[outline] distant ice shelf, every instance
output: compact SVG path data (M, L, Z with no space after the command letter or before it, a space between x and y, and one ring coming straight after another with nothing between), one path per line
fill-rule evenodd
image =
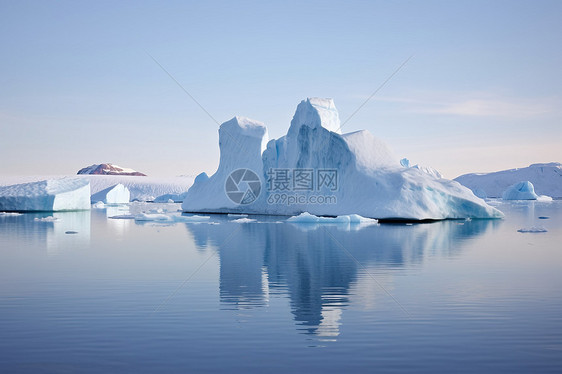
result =
M62 211L85 210L90 209L90 184L88 180L77 178L65 178L61 179L53 179L21 184L5 186L0 186L0 211Z
M506 170L489 173L472 173L459 176L455 180L474 191L475 195L491 198L500 198L507 189L511 186L522 181L527 181L533 184L536 195L544 195L556 198L562 198L562 165L558 162L552 162L550 163L541 163L533 164L527 167Z

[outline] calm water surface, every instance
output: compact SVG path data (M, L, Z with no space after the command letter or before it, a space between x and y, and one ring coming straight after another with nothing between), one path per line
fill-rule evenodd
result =
M90 212L54 214L56 222L35 221L49 214L0 215L0 373L130 372L324 372L561 372L562 360L562 200L549 203L495 203L507 215L503 221L448 221L429 224L352 226L338 225L294 225L279 217L258 217L258 222L244 223L231 222L239 217L213 216L210 223L186 223L166 224L107 219L127 208L96 209ZM546 227L547 233L518 233L520 227ZM168 204L159 206L175 211L180 205ZM136 204L131 209L154 208Z

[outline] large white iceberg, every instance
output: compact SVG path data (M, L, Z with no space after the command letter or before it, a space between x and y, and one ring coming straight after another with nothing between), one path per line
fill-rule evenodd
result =
M489 173L477 173L465 174L455 178L456 181L469 188L478 194L493 198L499 198L507 188L521 181L528 181L532 183L537 194L551 196L557 198L562 198L562 165L556 161L549 163L541 163L533 164L527 167L512 169Z
M0 186L0 211L62 211L85 210L90 209L90 185L89 181L81 178L69 179L56 179L6 186Z
M117 185L111 186L91 195L91 203L103 202L105 204L124 204L129 203L130 199L130 193L129 189L119 182Z
M365 130L341 135L339 116L332 100L311 98L301 102L298 106L287 134L279 139L269 141L264 151L264 145L267 140L267 130L262 123L238 117L222 124L219 130L220 164L216 173L210 177L203 173L197 177L185 198L181 208L187 212L240 213L294 215L306 212L316 215L337 216L356 214L366 217L380 219L430 220L466 218L501 218L503 214L477 197L467 188L456 182L440 178L413 167L405 169L384 143Z

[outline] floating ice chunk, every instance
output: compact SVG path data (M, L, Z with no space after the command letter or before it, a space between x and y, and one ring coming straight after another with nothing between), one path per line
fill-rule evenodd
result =
M0 186L0 211L57 211L90 210L90 185L87 180L79 178L63 178L6 186Z
M542 227L531 227L529 228L522 228L517 230L518 232L523 233L540 233L547 232L548 230Z
M141 213L134 216L135 221L158 221L169 222L173 221L172 217L164 214L158 213Z
M231 217L248 217L248 214L229 214L226 216Z
M371 224L375 224L379 222L375 219L363 217L359 215L355 214L350 214L352 215L348 215L351 224L366 224L364 223Z
M171 215L172 219L176 222L208 222L211 218L208 216L194 215Z
M534 187L532 183L528 181L523 181L514 184L506 189L502 195L503 200L536 200L538 197L534 190Z
M129 203L130 199L130 193L129 189L119 182L118 184L111 186L100 191L96 193L91 196L91 202L102 202L106 204L124 204Z
M55 222L60 221L60 219L52 216L46 216L48 217L34 218L34 221L39 222Z
M324 217L313 215L307 212L304 212L299 215L288 218L287 222L295 223L314 224L320 223L331 224L354 224L373 223L377 223L378 221L374 219L366 218L356 214L346 215L334 217Z
M542 202L549 202L553 201L553 198L549 196L543 195L541 195L537 197L537 201Z
M0 217L10 217L21 216L22 214L23 213L11 212L0 212Z
M116 215L108 217L110 219L135 219L135 216L130 214L123 214L121 215Z
M257 222L257 220L256 219L244 218L240 218L238 219L233 220L230 222L241 223L246 223Z
M99 209L104 209L106 207L103 201L99 201L97 202L93 204L92 203L92 208Z
M135 221L146 221L169 222L204 222L209 221L210 217L209 216L189 215L184 215L156 213L141 213L134 216Z

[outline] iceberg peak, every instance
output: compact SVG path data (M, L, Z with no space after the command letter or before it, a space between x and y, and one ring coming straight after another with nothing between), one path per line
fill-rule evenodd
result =
M334 103L333 99L327 98L307 98L298 105L290 126L287 136L290 137L296 137L301 127L306 125L311 128L315 128L322 127L332 132L341 134L339 115Z

